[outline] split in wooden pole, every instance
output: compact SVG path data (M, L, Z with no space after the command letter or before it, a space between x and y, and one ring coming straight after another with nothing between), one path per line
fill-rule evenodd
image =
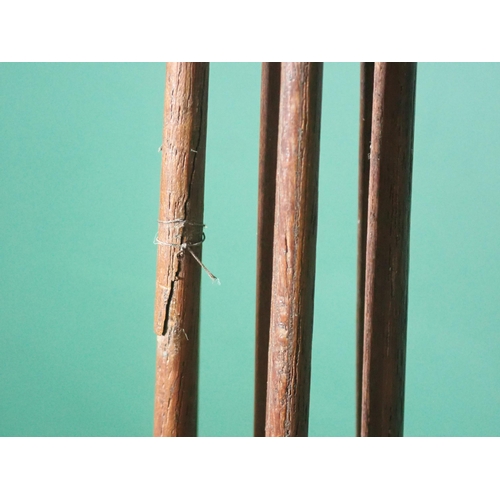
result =
M361 436L403 436L403 429L408 285L410 211L414 124L416 75L416 63L375 63L367 231L363 371Z
M276 177L280 83L280 62L262 63L261 104L259 162L257 264L256 330L255 369L254 422L254 436L259 437L265 436L265 418L270 318L272 275Z
M370 163L370 147L372 123L373 81L374 62L363 62L360 66L360 115L359 138L358 181L358 229L357 268L357 295L356 318L356 435L360 437L361 418L362 370L363 364L364 307L365 295L365 278L367 217L368 203L368 194Z
M319 152L322 81L323 63L281 63L281 74L275 220L268 370L267 402L266 407L266 436L307 436L308 430L315 267L317 223Z
M199 315L201 267L197 259L201 262L203 234L204 184L209 63L167 63L164 116L158 233L156 240L158 247L154 330L158 334L154 426L154 436L195 436L197 431L197 412L199 345Z

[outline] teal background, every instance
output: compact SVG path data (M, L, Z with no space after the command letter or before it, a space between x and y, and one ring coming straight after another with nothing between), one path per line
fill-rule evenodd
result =
M157 220L165 65L156 64L0 64L0 436L150 436L152 432L156 337L152 331L156 254L153 242ZM500 434L500 335L500 278L498 221L500 184L500 64L418 64L412 211L405 432L407 436L495 436ZM202 296L199 434L203 436L250 436L252 432L258 135L259 129L260 63L213 63L210 76L206 190L204 263L221 279L221 287L202 275ZM354 436L356 232L357 228L357 163L359 99L359 64L328 64L324 68L319 214L310 428L310 436Z

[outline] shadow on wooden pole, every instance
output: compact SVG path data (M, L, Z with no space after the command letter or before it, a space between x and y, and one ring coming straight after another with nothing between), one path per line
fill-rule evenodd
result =
M282 63L280 99L274 242L268 371L268 379L266 413L266 436L307 436L308 430L314 287L317 225L318 179L322 78L323 63Z
M369 176L370 166L370 149L372 122L373 82L374 62L365 62L360 64L360 115L359 138L358 183L358 237L357 260L357 294L356 317L356 435L360 437L363 353L364 318L366 245Z
M272 274L274 222L275 208L276 169L277 153L279 106L280 84L280 62L262 64L261 105L260 128L259 167L257 258L256 335L255 366L254 428L254 436L262 438L265 434L265 420L269 335Z
M361 436L403 436L403 427L408 285L410 211L416 79L416 63L375 63L367 234L364 335Z
M200 260L203 235L204 182L209 63L167 63L160 191L160 203L157 242L157 272L154 328L158 336L154 424L154 436L195 436L197 431L198 368L199 350L199 311L201 267L190 252L194 252Z

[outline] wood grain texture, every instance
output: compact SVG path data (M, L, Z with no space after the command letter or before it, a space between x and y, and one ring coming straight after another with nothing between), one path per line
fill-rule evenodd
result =
M154 436L195 436L197 429L198 361L199 357L199 311L201 267L188 252L181 252L179 247L158 244L154 330L158 334L154 426ZM204 183L209 63L167 63L162 152L158 241L172 244L201 242L203 230ZM201 260L202 245L190 247ZM175 220L187 222L168 223Z
M276 176L280 83L281 63L262 63L259 169L257 256L256 337L255 360L254 432L254 436L259 437L265 436L265 419L270 318L273 254Z
M306 436L308 431L314 289L317 223L319 148L323 63L281 63L281 86L279 124L273 266L266 415L266 436Z
M361 405L362 383L363 355L364 315L366 260L366 244L369 178L370 166L370 150L372 122L373 84L374 62L363 62L360 66L360 114L359 137L358 180L358 229L357 240L358 244L357 251L357 294L356 317L356 435L360 437L361 427Z
M416 63L375 63L374 82L367 235L365 302L362 407L361 436L402 436L403 430L408 284L410 211L416 77Z

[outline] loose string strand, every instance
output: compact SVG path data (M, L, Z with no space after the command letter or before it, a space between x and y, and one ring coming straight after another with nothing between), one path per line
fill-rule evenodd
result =
M220 280L209 270L195 254L187 245L186 248L193 257L206 272L213 282L215 282L220 285ZM185 245L187 244L182 244Z

